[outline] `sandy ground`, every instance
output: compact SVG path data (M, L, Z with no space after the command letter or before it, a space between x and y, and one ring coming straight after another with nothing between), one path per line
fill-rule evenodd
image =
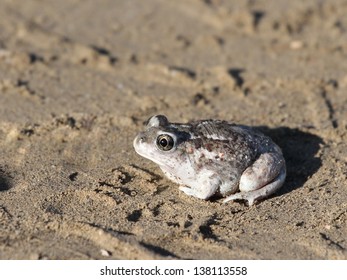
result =
M41 1L0 0L0 259L304 259L347 259L347 0L329 0L289 1L285 0L260 1L194 0L185 1L143 0L85 0ZM251 207L241 202L222 204L220 200L205 201L187 196L179 191L177 186L166 179L155 164L137 155L132 148L132 140L147 118L158 113L167 115L171 121L180 122L210 118L217 118L258 127L273 138L282 148L287 162L288 172L286 183L276 195Z

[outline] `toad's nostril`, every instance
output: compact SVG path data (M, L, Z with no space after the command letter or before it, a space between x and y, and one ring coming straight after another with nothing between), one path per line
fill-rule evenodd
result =
M146 136L143 135L139 135L138 139L139 143L140 141L141 143L146 142L147 139Z

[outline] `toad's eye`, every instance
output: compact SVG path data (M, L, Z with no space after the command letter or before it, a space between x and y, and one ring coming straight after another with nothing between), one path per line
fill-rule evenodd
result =
M158 148L164 151L168 151L172 149L174 145L174 140L171 136L166 134L162 134L157 137L157 144Z

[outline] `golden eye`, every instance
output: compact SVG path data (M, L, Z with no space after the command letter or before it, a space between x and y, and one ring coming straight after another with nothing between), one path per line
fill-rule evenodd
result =
M174 145L174 140L171 136L166 134L162 134L157 137L157 144L158 148L164 151L168 151L172 149Z

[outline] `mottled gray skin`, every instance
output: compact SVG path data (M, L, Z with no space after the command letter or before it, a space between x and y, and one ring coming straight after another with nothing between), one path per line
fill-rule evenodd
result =
M280 149L270 138L249 127L218 120L210 120L196 121L186 124L170 123L165 116L157 115L148 120L146 130L138 134L134 141L134 147L137 153L157 163L168 178L181 185L180 189L189 195L204 199L214 196L220 196L227 197L224 202L231 200L242 199L248 200L250 206L255 201L266 197L281 187L284 181L286 174L285 162ZM157 141L159 135L169 135L173 140L174 144L170 150L163 151Z

